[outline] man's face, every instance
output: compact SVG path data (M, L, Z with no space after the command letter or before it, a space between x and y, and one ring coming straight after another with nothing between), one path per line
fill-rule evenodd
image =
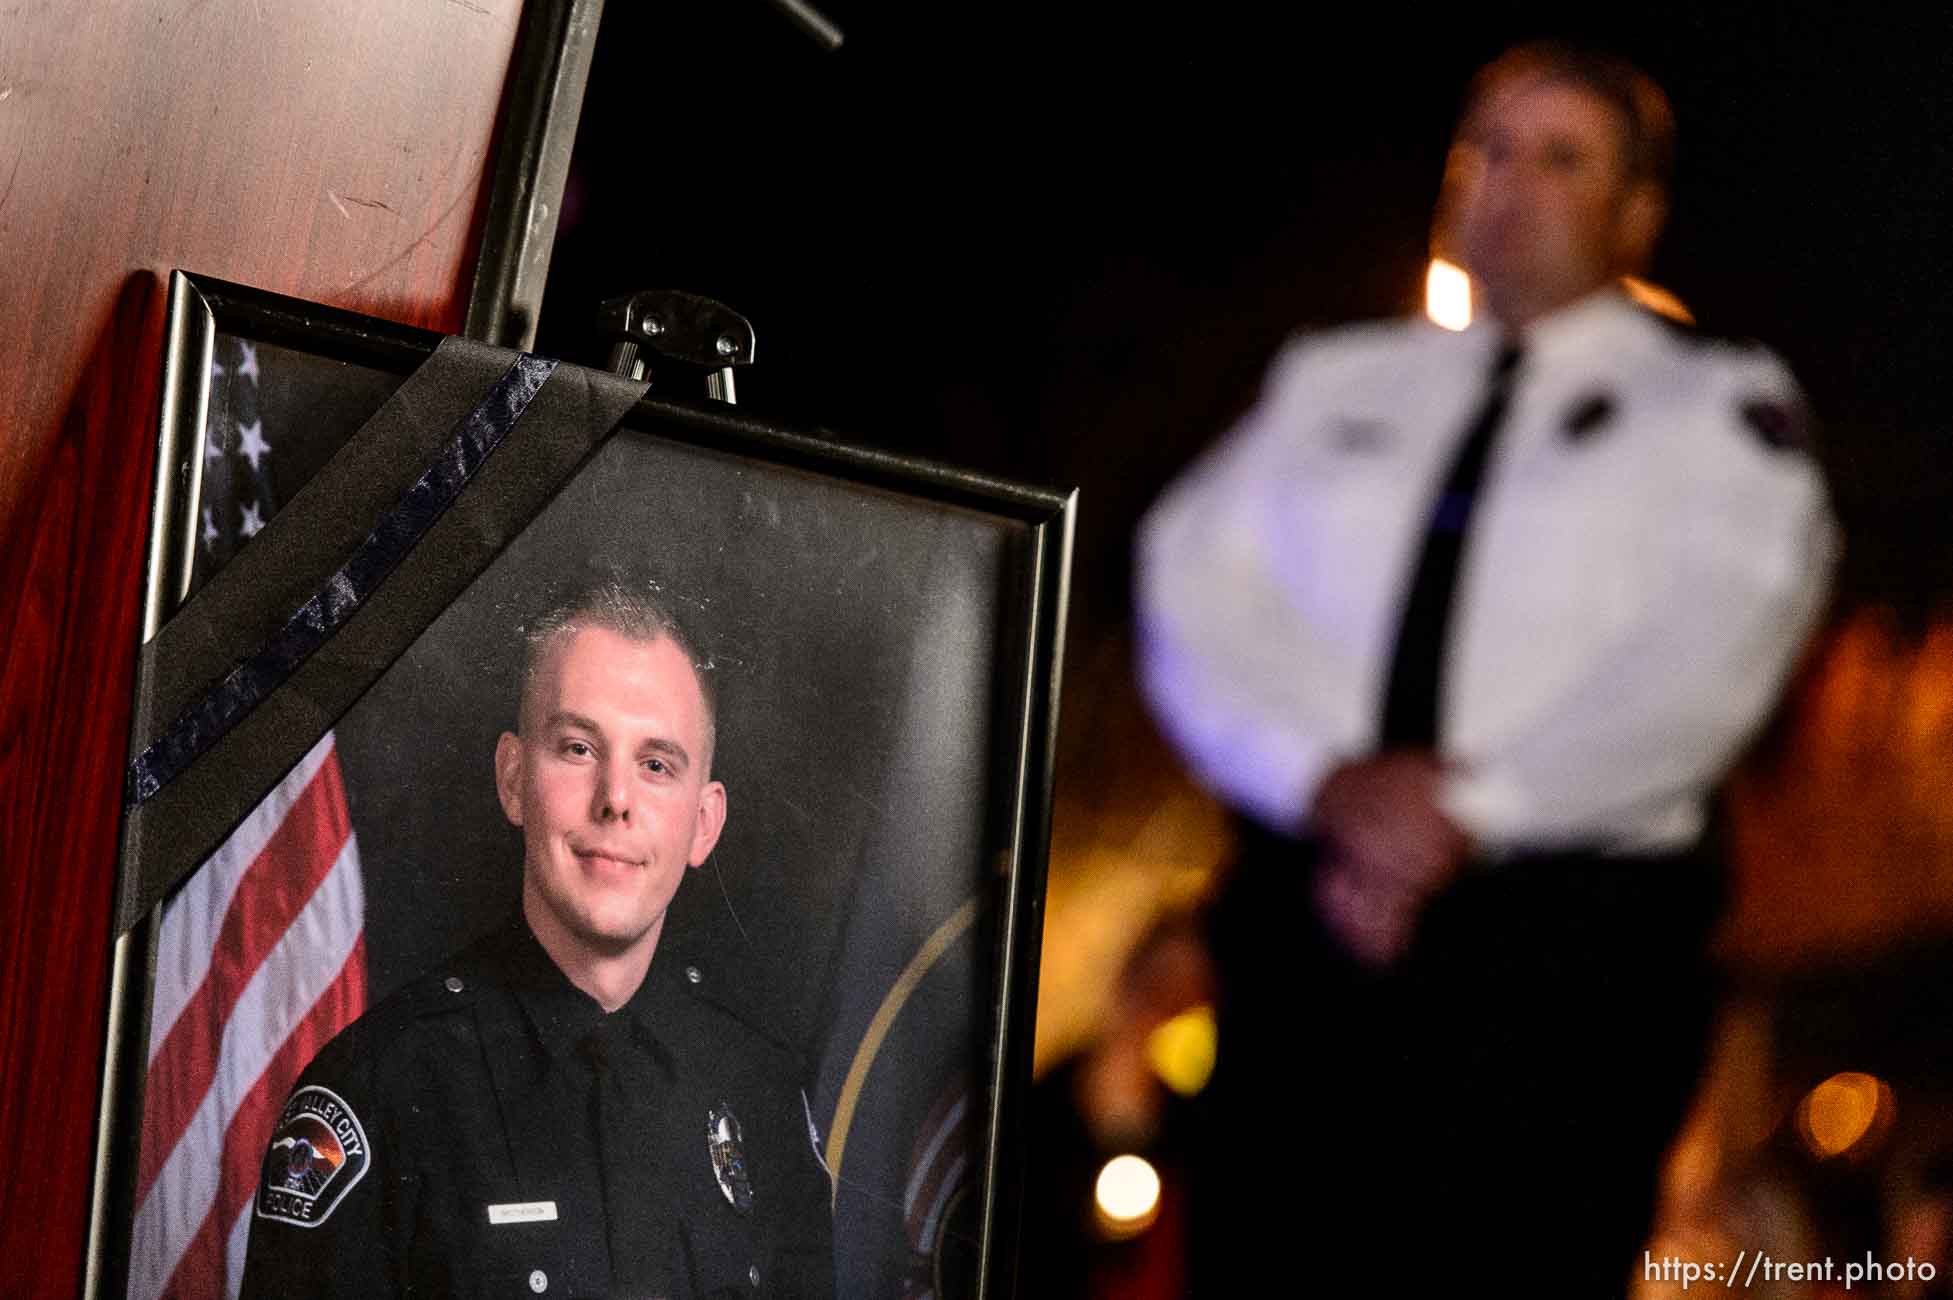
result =
M1574 301L1643 261L1662 222L1662 199L1654 186L1631 180L1626 159L1625 125L1616 107L1565 81L1514 75L1494 84L1470 109L1455 138L1447 164L1434 241L1438 255L1463 265L1480 288L1493 313L1516 325Z
M672 639L637 642L604 628L581 627L563 632L544 650L523 696L519 735L504 732L496 748L497 791L507 818L524 831L524 911L547 948L597 958L623 956L642 945L655 946L666 910L686 869L703 863L718 839L727 810L724 786L707 778L707 707L692 665Z

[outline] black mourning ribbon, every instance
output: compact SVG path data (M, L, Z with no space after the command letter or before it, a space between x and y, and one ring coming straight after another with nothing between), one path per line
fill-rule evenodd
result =
M522 353L453 429L425 470L322 586L258 649L244 658L130 763L125 780L125 811L139 807L198 759L291 677L304 662L344 626L450 506L488 457L513 429L558 362Z
M1496 356L1484 401L1466 429L1431 512L1414 576L1404 607L1385 692L1379 748L1434 748L1438 741L1444 654L1457 581L1468 535L1467 531L1494 438L1506 415L1522 349L1508 341Z
M611 1261L611 1288L607 1294L617 1300L644 1300L671 1295L670 1241L660 1204L669 1202L671 1171L655 1167L648 1093L657 1084L642 1042L637 1041L628 1012L606 1014L602 1024L579 1042L579 1051L592 1070L592 1114L603 1189L606 1229ZM705 1140L703 1118L699 1126L701 1146Z

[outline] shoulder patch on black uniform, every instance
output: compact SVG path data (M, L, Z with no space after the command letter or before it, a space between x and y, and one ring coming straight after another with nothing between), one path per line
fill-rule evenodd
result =
M311 1084L296 1091L284 1108L266 1153L256 1198L256 1216L309 1228L321 1225L368 1170L372 1153L361 1123L347 1103L331 1090Z
M1812 442L1808 416L1800 403L1753 395L1740 403L1739 414L1744 424L1774 451L1809 452Z

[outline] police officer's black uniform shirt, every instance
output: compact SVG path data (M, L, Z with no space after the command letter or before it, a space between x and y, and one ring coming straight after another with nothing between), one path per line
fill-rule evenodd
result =
M302 1077L279 1120L253 1207L244 1296L341 1295L614 1297L831 1296L830 1184L815 1146L793 1055L759 1029L704 953L688 950L676 902L646 978L628 1004L609 1016L561 973L517 914L508 925L375 1007L323 1050Z

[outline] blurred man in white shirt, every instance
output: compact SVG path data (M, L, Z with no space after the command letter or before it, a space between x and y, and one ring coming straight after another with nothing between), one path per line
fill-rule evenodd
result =
M1617 284L1645 267L1666 212L1672 125L1662 93L1640 72L1608 56L1543 42L1509 51L1474 80L1446 168L1433 247L1470 272L1479 319L1460 333L1417 320L1364 325L1299 340L1279 355L1257 407L1166 493L1140 530L1138 588L1142 681L1163 727L1197 775L1255 825L1218 938L1229 991L1215 1117L1299 1103L1316 1111L1360 1092L1332 1139L1295 1148L1320 1176L1357 1194L1330 1235L1388 1232L1444 1243L1431 1283L1468 1281L1458 1255L1495 1248L1496 1224L1565 1267L1545 1290L1560 1295L1618 1292L1651 1211L1653 1174L1698 1070L1712 987L1703 947L1717 907L1721 863L1710 829L1713 791L1767 716L1822 608L1837 541L1794 379L1768 351L1691 334L1631 303ZM1262 1205L1229 1173L1201 1191L1238 1231L1205 1254L1240 1261ZM1299 1051L1303 1078L1257 1064Z

